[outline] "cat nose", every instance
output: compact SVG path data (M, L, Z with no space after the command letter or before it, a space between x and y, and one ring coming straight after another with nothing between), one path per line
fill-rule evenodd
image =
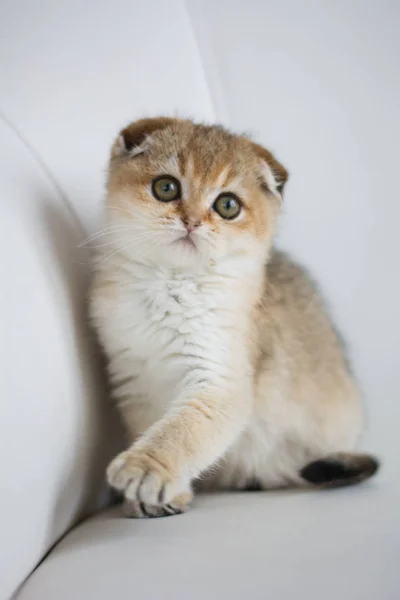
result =
M201 225L201 220L197 219L194 219L186 217L181 217L181 219L186 228L188 232L189 233L193 232L195 229Z

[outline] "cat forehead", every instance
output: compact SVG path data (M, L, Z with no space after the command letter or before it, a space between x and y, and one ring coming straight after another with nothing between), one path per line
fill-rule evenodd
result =
M164 174L173 176L186 185L195 190L221 190L229 188L233 192L239 193L244 192L249 181L243 169L239 169L224 160L214 162L211 168L206 166L200 161L196 159L196 155L189 153L185 153L184 159L180 153L172 153L162 159L153 162L153 175L158 174Z
M180 135L179 131L167 131L154 134L145 141L142 151L145 155L147 149L150 162L158 169L174 175L184 177L190 181L217 187L223 187L239 180L243 180L259 171L259 160L254 156L240 139L232 135L228 136L211 128L205 132L194 129L191 135Z

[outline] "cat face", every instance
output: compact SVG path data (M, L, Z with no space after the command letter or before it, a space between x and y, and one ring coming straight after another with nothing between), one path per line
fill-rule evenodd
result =
M280 208L282 188L287 178L287 172L268 151L243 137L234 135L219 127L199 125L184 120L161 118L138 121L123 130L113 147L110 164L107 203L107 221L116 246L131 260L171 267L189 267L221 264L232 259L249 258L264 260L272 241L275 221Z

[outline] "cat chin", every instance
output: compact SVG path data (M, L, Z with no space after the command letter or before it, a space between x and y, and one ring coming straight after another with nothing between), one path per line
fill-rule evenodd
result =
M205 262L204 258L200 252L195 248L179 247L181 248L175 248L171 251L166 252L160 257L160 261L164 262L168 266L174 268L187 268L194 269L201 266Z
M166 268L179 269L194 271L201 269L210 263L210 253L208 248L205 248L203 244L194 242L196 244L178 242L165 246L159 247L151 258L156 264L165 266Z

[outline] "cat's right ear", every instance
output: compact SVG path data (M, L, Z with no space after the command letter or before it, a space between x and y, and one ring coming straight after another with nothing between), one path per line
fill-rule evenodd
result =
M269 192L277 192L282 198L284 188L289 176L288 172L284 166L280 163L270 151L257 143L251 142L253 149L257 155L263 162L266 168L266 172L264 169L264 176L261 183L262 188Z
M163 129L172 124L177 120L175 119L167 117L160 117L156 118L145 118L132 123L123 129L114 143L111 150L111 158L114 158L124 156L134 156L139 154L142 152L141 147L146 138L156 131Z

